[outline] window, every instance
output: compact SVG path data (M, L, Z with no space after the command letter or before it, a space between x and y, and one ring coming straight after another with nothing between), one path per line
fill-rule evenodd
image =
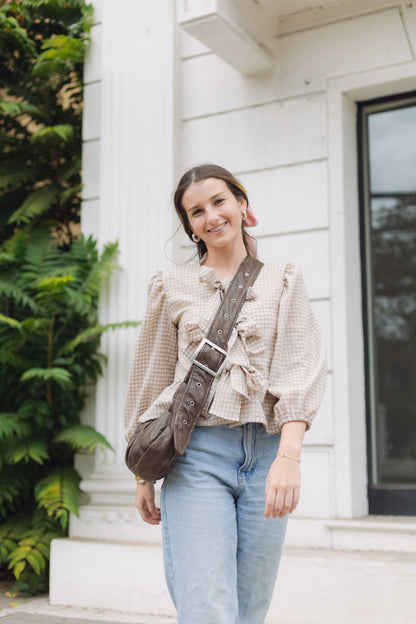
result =
M359 104L359 143L362 149L360 162L364 304L364 317L366 344L367 391L369 458L369 493L370 513L416 515L416 95L408 94L403 97Z

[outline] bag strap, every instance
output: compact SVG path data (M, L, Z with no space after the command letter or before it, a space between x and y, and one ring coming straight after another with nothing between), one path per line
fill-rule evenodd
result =
M263 265L259 260L247 255L238 268L222 299L221 303L210 326L207 336L203 339L191 358L192 364L184 380L175 393L172 403L175 415L174 424L174 437L176 450L181 454L185 451L197 419L207 399L214 379L220 375L224 366L227 355L226 350L231 333L245 300L248 288L253 285Z

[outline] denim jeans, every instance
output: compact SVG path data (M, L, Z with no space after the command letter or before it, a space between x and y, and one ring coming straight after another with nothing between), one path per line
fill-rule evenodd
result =
M161 501L164 561L167 584L178 614L178 624L262 624L268 609L279 565L288 517L264 519L265 483L269 468L278 450L280 435L269 435L261 424L250 423L231 428L226 425L202 427L196 427L185 454L177 459L163 483Z

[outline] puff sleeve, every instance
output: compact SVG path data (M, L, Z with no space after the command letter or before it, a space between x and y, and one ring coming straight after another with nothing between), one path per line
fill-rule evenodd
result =
M322 401L326 383L326 346L319 326L309 300L301 271L292 263L287 263L284 272L284 282L279 311L276 343L271 366L268 391L278 399L273 411L279 429L286 423L292 421L302 421L306 423L306 429L310 428L313 419Z
M177 329L170 316L168 306L168 299L164 287L162 271L158 271L149 281L147 309L141 327L133 361L130 371L125 403L124 420L127 442L135 432L140 416L144 414L164 389L173 383L178 352L177 337Z

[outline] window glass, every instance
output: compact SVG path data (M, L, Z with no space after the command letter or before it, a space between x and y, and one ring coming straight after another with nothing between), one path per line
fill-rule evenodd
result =
M416 103L388 110L371 110L367 111L368 165L366 232L367 247L367 283L369 307L368 314L372 412L373 464L373 482L377 484L416 484Z

